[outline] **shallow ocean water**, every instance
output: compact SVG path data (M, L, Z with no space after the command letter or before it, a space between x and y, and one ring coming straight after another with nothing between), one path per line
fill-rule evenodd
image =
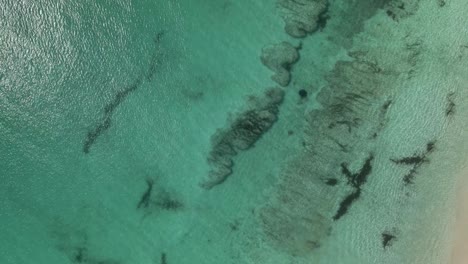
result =
M282 1L127 1L38 2L1 0L0 5L0 199L0 263L82 263L93 264L162 263L447 263L452 232L455 176L466 157L466 118L468 114L466 17L462 16L468 7L464 1L419 1L401 0L372 2L331 0L321 12L317 28L300 39L287 34L284 29ZM290 76L289 85L282 87L270 78L274 73L262 58L267 48L288 41L271 55L270 67L280 67L279 72ZM270 90L273 86L285 96L279 101Z

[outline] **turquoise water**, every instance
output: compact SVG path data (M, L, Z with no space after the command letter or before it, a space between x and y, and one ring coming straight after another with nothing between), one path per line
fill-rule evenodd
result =
M468 114L466 17L468 5L462 0L442 1L340 1L188 1L19 1L1 0L0 5L0 225L0 263L76 263L95 264L160 263L447 263L452 232L455 175L466 156L466 118Z

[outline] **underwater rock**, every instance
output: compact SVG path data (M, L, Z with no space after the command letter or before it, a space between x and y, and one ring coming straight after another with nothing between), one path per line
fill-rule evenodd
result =
M330 186L334 186L338 184L338 180L334 178L329 178L331 179L327 179L325 182L326 184Z
M280 10L283 19L285 23L285 28L286 33L293 37L298 38L302 38L316 30L318 26L318 22L321 14L325 12L327 7L327 0L278 0L277 4Z
M264 65L275 73L271 78L274 81L281 86L285 87L289 84L291 77L290 71L293 64L298 61L299 57L298 47L295 47L291 44L287 42L280 42L282 43L267 46L262 49L261 60Z
M301 99L303 99L307 98L308 94L308 92L304 89L300 89L298 93Z
M265 95L262 99L257 99L257 104L252 108L240 113L234 121L226 129L218 129L212 137L212 149L207 160L211 168L208 179L201 184L202 188L209 189L225 181L232 172L233 163L232 159L239 151L243 151L251 148L258 139L276 122L279 111L279 105L283 102L284 92L279 88L273 88L266 91Z
M161 253L160 260L160 264L167 264L167 257L166 253Z
M385 249L393 244L393 242L396 238L396 235L393 234L388 232L384 232L383 234L382 232L382 245L384 249Z

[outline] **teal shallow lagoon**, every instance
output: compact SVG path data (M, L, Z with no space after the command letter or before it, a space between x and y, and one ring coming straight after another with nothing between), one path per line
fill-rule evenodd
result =
M437 170L447 167L455 172L462 158L466 98L463 38L446 28L460 29L467 6L461 1L452 1L442 8L436 2L409 4L408 13L387 16L398 0L370 5L329 1L329 18L324 28L301 39L292 38L285 33L280 10L274 1L256 4L245 1L228 2L110 2L70 4L45 1L36 4L4 1L2 5L0 99L1 153L1 263L375 263L438 263L448 255L441 246L450 239L449 225L445 219L450 217L451 188L455 181L449 177L437 178ZM210 167L207 158L212 148L212 137L218 129L227 129L244 112L255 108L267 88L279 86L269 78L273 74L260 60L262 48L286 41L299 48L300 60L290 68L291 78L275 123L249 148L232 156L232 172L225 181L209 190L199 187L209 176ZM360 196L337 222L333 220L345 198L356 190L341 173L345 167L355 174L360 171L371 152L373 156L371 173L360 187ZM425 154L430 161L419 166L400 166L390 161ZM363 99L344 101L342 115L334 105L343 91L363 93ZM403 177L415 169L414 184L405 186ZM384 233L396 238L384 248L381 241ZM424 152L427 142L437 141L433 154ZM451 101L457 104L456 111L448 118L447 111ZM306 99L299 98L299 88L309 91ZM338 183L334 186L327 185L326 180L334 178ZM354 10L361 10L363 19L356 19ZM409 249L417 237L420 241L413 251ZM418 235L434 228L439 226L426 237ZM425 220L427 215L439 215L430 221ZM388 112L381 112L388 101ZM338 114L328 111L332 105Z

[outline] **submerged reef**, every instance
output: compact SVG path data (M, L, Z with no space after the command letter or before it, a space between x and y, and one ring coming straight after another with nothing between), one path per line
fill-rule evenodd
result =
M386 14L391 18L396 21L398 21L412 15L418 10L419 6L419 0L395 0L391 1L386 5L385 10Z
M261 60L264 65L275 73L275 74L270 78L278 84L283 87L287 86L290 82L291 76L290 72L293 64L299 60L299 54L298 50L301 47L295 47L291 44L287 42L280 42L282 43L267 46L262 49Z
M321 19L321 14L325 12L327 8L328 0L278 0L277 3L278 8L280 9L281 15L285 23L284 29L286 33L293 37L298 38L303 38L308 34L314 32L318 27L319 20Z
M394 33L383 48L372 46L380 27L373 29L371 34L356 37L348 44L355 46L348 51L349 60L336 61L333 68L325 78L326 82L320 89L315 99L321 105L305 113L303 137L301 141L303 149L290 157L277 176L276 186L272 187L267 200L255 213L263 234L262 240L276 250L291 256L299 256L309 259L319 258L322 252L316 250L322 245L326 245L332 230L334 236L340 236L337 226L348 221L357 226L365 220L381 221L390 215L402 213L394 209L389 211L377 210L371 214L366 213L357 206L383 207L388 205L386 199L398 199L393 197L379 197L386 194L374 192L382 187L372 188L370 179L384 176L388 171L377 169L381 162L390 167L392 162L400 166L412 166L414 171L427 161L427 154L435 150L435 141L426 142L425 150L409 156L401 155L389 161L389 138L395 135L386 131L390 125L396 124L390 119L396 117L398 95L405 87L400 82L415 72L424 51L424 46L417 36L392 30L396 23L391 23L381 27ZM398 234L380 231L374 235L375 242L387 249L397 238ZM388 8L399 8L395 3L400 1L383 1L373 5L373 10L384 5ZM384 188L400 187L397 182L376 179L373 183L379 182L385 184ZM368 238L369 234L355 231L353 239L357 240ZM395 19L400 19L409 14L403 12L396 14ZM394 56L390 56L381 49L391 50ZM408 111L405 117L410 118L414 112ZM417 7L417 1L402 1L412 3ZM410 4L404 10L411 11Z
M317 22L317 27L320 32L322 32L325 28L329 19L331 18L329 14L328 5L328 3L324 11L320 14L318 19Z
M346 49L350 48L353 44L352 42L354 37L365 30L365 26L366 22L382 10L390 0L374 0L372 1L346 1L346 8L340 8L338 3L330 1L330 7L331 12L326 11L320 15L320 18L318 22L319 26L319 30L321 30L323 26L324 20L329 14L333 14L333 19L338 19L347 22L343 23L334 23L330 26L333 33L330 37L331 42L342 46Z
M334 206L337 187L331 188L322 179L319 174L325 175L329 175L334 173L323 169L325 168L313 157L302 157L292 161L286 169L281 173L279 186L275 188L270 201L262 207L260 209L257 214L258 220L269 244L277 250L281 251L293 256L307 256L319 248L331 231L331 221L330 210Z
M244 151L254 146L255 142L266 132L270 129L272 125L276 122L279 111L279 107L283 100L284 92L279 88L267 89L263 98L257 98L255 106L238 114L237 116L227 128L222 129L218 129L211 139L212 147L207 160L211 168L208 179L201 183L201 186L206 189L210 189L215 186L225 181L232 172L233 162L232 158L240 151Z
M316 99L321 104L321 108L312 110L306 114L304 128L303 149L289 160L278 176L278 181L268 200L257 212L258 219L268 243L277 250L293 256L309 256L325 242L337 220L342 219L359 200L374 166L376 147L372 135L383 128L382 123L390 104L392 84L399 74L383 70L373 56L364 51L357 51L352 55L353 61L338 61L327 77L328 85L322 88ZM343 180L337 177L343 175Z

